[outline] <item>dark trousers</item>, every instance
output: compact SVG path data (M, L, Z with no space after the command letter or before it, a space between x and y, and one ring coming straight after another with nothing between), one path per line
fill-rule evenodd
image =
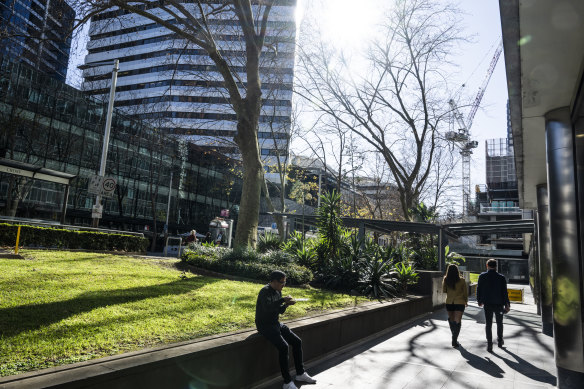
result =
M266 338L271 343L276 347L279 353L279 361L281 373L286 384L293 380L292 379L289 372L289 345L292 345L295 366L297 374L300 375L304 373L303 359L302 344L302 340L295 334L284 324L278 324L278 325L267 327L258 327L258 332Z
M493 314L495 315L497 327L497 335L498 341L503 340L503 311L504 307L501 305L496 305L484 304L484 311L486 323L485 329L487 341L488 343L492 343L492 328Z

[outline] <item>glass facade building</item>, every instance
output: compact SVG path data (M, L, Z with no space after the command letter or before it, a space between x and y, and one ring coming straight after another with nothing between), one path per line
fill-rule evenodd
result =
M204 49L177 37L177 34L145 17L123 11L114 7L92 18L85 64L120 59L120 69L116 94L116 106L128 115L145 120L166 133L179 136L206 148L216 150L236 157L239 153L233 140L236 133L236 117L220 74ZM271 156L286 153L291 123L291 108L296 28L295 16L296 0L284 0L276 3L271 10L260 66L263 101L258 133L262 157L269 160ZM205 20L211 30L220 54L228 63L244 96L246 85L246 63L245 40L235 14L218 1L204 1L201 7L208 13ZM102 66L84 70L83 88L88 94L106 96L109 90L110 66ZM177 18L187 12L172 14L157 8L157 1L136 6L186 30L190 28ZM181 6L194 16L200 15L197 2L184 1ZM212 7L221 11L211 12Z
M61 81L65 82L71 46L71 36L75 15L74 10L63 0L0 0L0 55L12 57L16 61L21 61L43 72L51 75Z
M114 110L106 170L106 175L116 178L118 184L114 195L106 200L101 226L129 230L143 230L145 226L152 228L156 218L159 232L166 220L167 207L170 199L169 228L172 233L196 228L205 231L209 221L223 209L233 209L241 195L241 181L237 174L237 162L184 141L175 139L124 115ZM87 98L82 92L25 65L5 57L0 59L0 157L5 158L76 175L71 184L67 213L67 224L91 225L91 210L95 197L88 193L89 179L98 172L101 154L107 104ZM7 199L16 191L20 197L15 216L58 220L64 190L57 185L41 181L14 182L16 176L0 173L0 206L7 215L9 205Z

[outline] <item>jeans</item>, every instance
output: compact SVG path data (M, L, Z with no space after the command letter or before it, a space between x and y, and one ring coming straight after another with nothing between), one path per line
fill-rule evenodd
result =
M271 343L276 347L279 353L279 362L282 375L286 384L293 380L292 379L289 372L289 345L292 345L295 366L297 374L300 375L304 373L302 346L302 340L295 334L284 324L278 323L277 325L266 327L258 327L258 332L266 338Z
M492 343L492 328L493 314L495 314L496 321L497 327L497 335L498 341L503 340L503 315L504 305L498 305L484 304L484 311L486 323L485 329L487 341L489 344Z

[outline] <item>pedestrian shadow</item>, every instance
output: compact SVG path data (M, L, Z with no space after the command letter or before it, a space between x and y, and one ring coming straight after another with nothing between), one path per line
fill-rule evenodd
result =
M474 368L480 371L488 374L495 378L503 378L504 369L502 369L494 362L488 357L483 358L476 355L472 353L467 350L461 345L458 349L462 357L466 359L468 364Z
M556 386L556 377L551 374L547 371L537 367L506 348L501 349L515 359L514 361L503 356L495 353L492 354L504 361L509 367L523 375L533 380L537 381L554 386Z

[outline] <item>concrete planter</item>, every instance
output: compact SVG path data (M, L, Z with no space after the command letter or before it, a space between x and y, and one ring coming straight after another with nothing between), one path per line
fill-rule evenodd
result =
M258 382L279 375L276 349L254 330L246 330L201 339L54 368L8 377L0 378L0 389L23 388L104 388L112 389L133 388L146 389L204 387L209 389L220 388L247 388ZM388 302L371 302L352 308L285 323L302 338L305 361L321 358L331 352L415 317L432 311L433 305L431 296L410 296Z

